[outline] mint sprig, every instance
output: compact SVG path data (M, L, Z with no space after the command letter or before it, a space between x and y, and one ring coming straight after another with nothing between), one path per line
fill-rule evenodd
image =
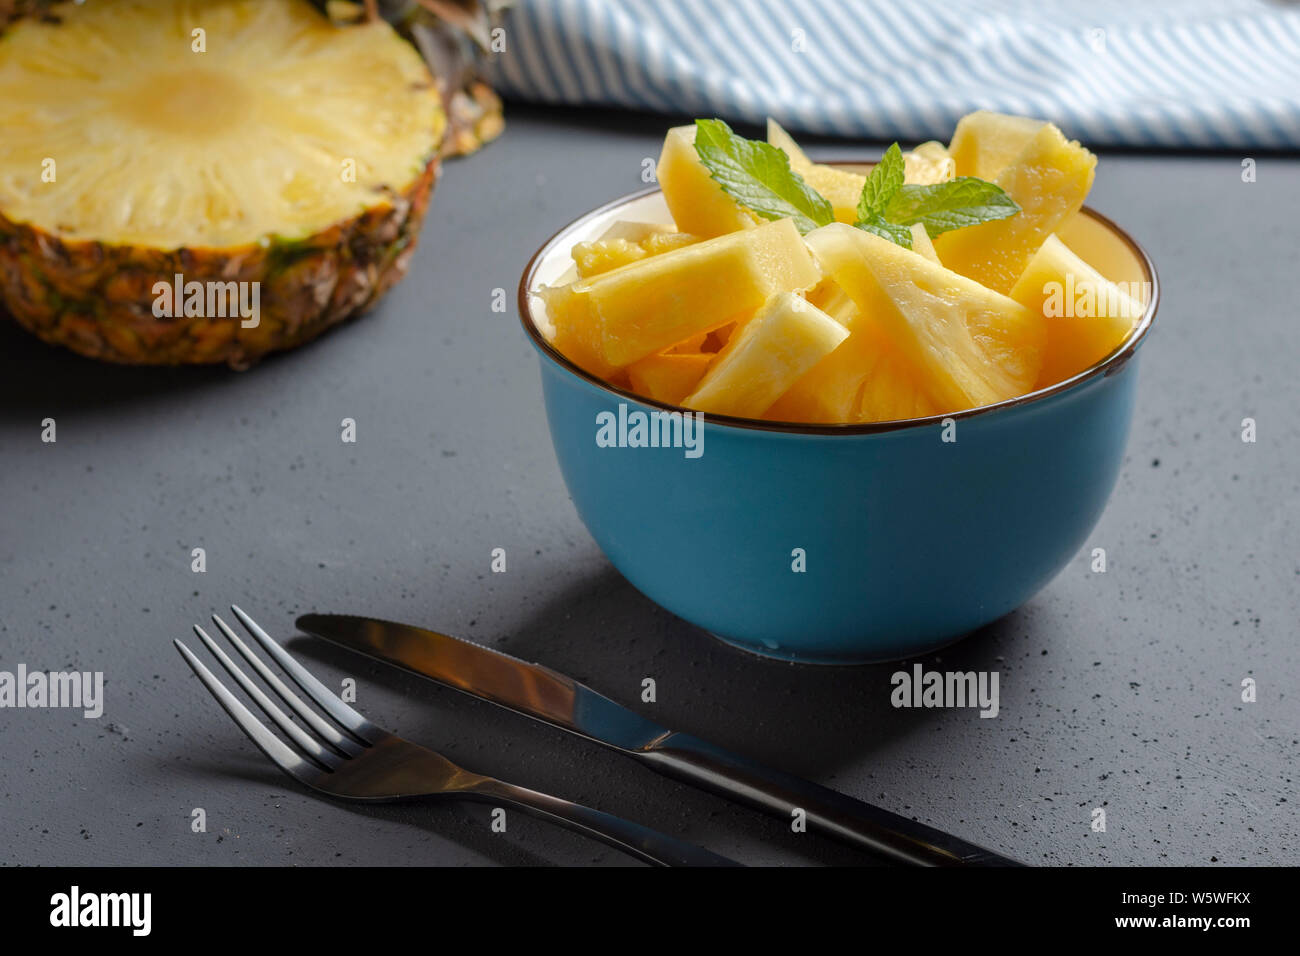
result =
M1021 211L1019 205L996 184L973 177L962 177L937 184L917 185L904 183L904 160L897 143L891 145L866 180L858 205L856 227L883 237L908 248L912 248L910 225L922 223L932 239L944 232L1011 216Z
M1021 211L1017 203L996 184L969 176L935 184L921 185L905 184L905 161L898 143L892 144L867 177L857 206L855 226L911 249L911 225L922 223L931 239L947 231L1013 216ZM695 149L699 159L722 189L740 204L766 220L791 219L802 235L835 221L832 204L807 184L792 167L785 152L771 144L739 136L721 119L697 119Z
M747 139L734 133L724 121L717 119L696 119L695 149L701 161L713 178L732 198L759 216L771 220L791 218L802 235L834 221L833 209L829 201L814 190L790 167L789 158L782 150L765 142Z
M931 238L948 231L1012 216L1020 212L1020 207L1007 193L994 183L973 177L961 177L943 183L924 185L903 185L892 197L884 214L890 222L906 226L921 222Z
M874 216L869 219L857 221L855 227L877 235L912 250L912 238L910 229L906 226L891 222L880 216Z
M898 144L894 143L886 151L880 162L875 166L867 177L857 205L857 216L860 221L868 221L885 216L887 205L904 184L905 162Z

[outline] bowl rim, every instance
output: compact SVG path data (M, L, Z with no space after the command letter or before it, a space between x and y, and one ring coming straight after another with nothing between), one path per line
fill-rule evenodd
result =
M654 408L681 413L693 412L706 423L732 428L802 435L862 435L942 425L951 420L959 422L1010 408L1032 404L1062 393L1091 380L1115 374L1131 359L1153 326L1160 299L1160 286L1156 267L1144 248L1129 233L1105 215L1084 204L1080 210L1119 237L1136 256L1148 274L1152 293L1142 316L1123 344L1099 362L1063 381L994 404L919 418L863 423L800 423L738 417L694 410L661 402L612 384L579 367L548 342L533 317L531 299L539 265L565 238L593 219L661 191L656 185L608 201L567 223L549 237L527 262L518 286L517 303L521 325L541 354L568 372L621 401L631 401ZM826 162L838 166L871 166L872 160L857 159Z

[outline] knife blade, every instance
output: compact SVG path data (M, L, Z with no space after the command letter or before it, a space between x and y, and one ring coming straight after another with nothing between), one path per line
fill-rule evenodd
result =
M540 664L524 662L503 652L434 631L389 621L349 615L306 614L297 619L297 628L309 634L548 724L630 756L658 772L789 821L801 810L810 830L898 862L927 866L1018 866L1023 865L944 832L806 780L763 765L694 736L669 730L588 687Z

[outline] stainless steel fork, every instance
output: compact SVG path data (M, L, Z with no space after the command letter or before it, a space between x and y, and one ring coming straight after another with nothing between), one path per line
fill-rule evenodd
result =
M377 727L322 684L236 605L231 611L266 652L326 716L304 703L224 621L214 614L212 620L243 659L302 722L295 724L198 624L193 630L230 676L298 749L292 748L270 731L179 639L173 643L198 677L240 728L280 769L310 788L342 799L375 802L444 797L510 806L615 847L646 862L658 865L737 866L734 861L635 823L563 799L467 771L437 753Z

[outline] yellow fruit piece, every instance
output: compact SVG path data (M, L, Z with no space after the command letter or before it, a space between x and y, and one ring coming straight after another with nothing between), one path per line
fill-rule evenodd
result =
M790 135L770 117L767 122L767 139L769 144L777 147L787 154L792 169L797 173L816 191L830 201L837 221L852 224L857 221L857 207L866 179L865 175L829 165L813 163ZM905 182L909 184L931 184L943 182L954 177L954 164L943 144L931 140L903 154L905 166Z
M1037 133L1046 125L1045 121L981 110L968 114L958 121L949 149L949 153L955 165L955 175L977 177L991 182L1017 158Z
M1046 334L1044 318L1014 301L881 237L837 223L811 232L806 239L826 271L844 288L864 315L874 321L909 366L921 376L919 384L943 412L1000 402L1031 389L1040 369Z
M860 348L861 340L851 334L848 339L797 380L761 417L773 421L827 424L849 423L853 421L858 398L869 366L870 356Z
M865 343L870 345L862 388L858 395L853 414L855 421L863 423L904 420L941 414L945 409L932 399L922 383L922 375L904 359L902 355L873 323L871 332L861 333ZM870 336L874 331L876 338L872 341Z
M784 293L776 296L752 319L737 330L697 388L682 404L703 411L742 417L760 417L796 381L848 337L848 331L836 320L797 295Z
M672 235L677 234L674 226L657 223L628 220L617 220L605 229L597 239L604 240L624 239L636 243L640 243L655 236Z
M562 334L562 324L568 324L572 333L570 338L609 366L620 367L671 347L691 337L752 314L775 293L810 288L821 276L792 221L779 220L654 256L589 279L579 279L570 286L573 302L565 304L566 322L555 316L557 335Z
M942 264L925 227L922 223L915 223L910 228L913 250L935 264Z
M607 238L603 236L595 241L576 244L571 253L579 276L584 278L602 274L647 257L691 245L700 241L700 237L687 233L660 230L648 233L640 238L626 237L619 235Z
M701 346L701 351L715 353L724 348L739 323L733 321L713 330L706 335L705 343Z
M695 389L716 356L712 354L667 353L647 356L627 368L632 390L636 393L664 403L677 405Z
M792 384L763 416L769 420L817 423L840 423L852 420L856 399L861 387L866 359L855 350L855 343L860 341L853 331L862 318L856 306L846 292L831 279L827 278L807 294L807 300L850 330L849 337Z
M840 222L851 224L857 221L857 206L865 181L865 176L827 165L816 164L801 174L807 184L831 203L835 219Z
M1091 265L1110 281L1121 284L1131 296L1146 305L1154 291L1143 258L1109 226L1084 211L1080 211L1061 224L1054 234L1070 249Z
M670 129L665 139L657 168L657 178L670 212L679 231L705 237L715 237L739 230L753 228L757 222L754 216L727 195L699 159L694 146L696 126L690 125Z
M576 282L567 285L541 288L539 294L545 303L547 316L552 332L550 339L552 345L566 357L583 369L600 378L610 380L618 369L600 355L599 325L591 319L585 301L575 292Z
M1035 385L1042 387L1064 380L1094 365L1123 343L1142 314L1143 306L1118 285L1109 281L1052 234L1043 244L1011 291L1011 298L1046 317L1047 339L1043 365Z
M608 240L602 239L576 244L571 252L579 277L589 277L607 272L645 257L646 252L639 244L626 239L617 238Z
M944 145L935 141L919 144L914 149L903 154L905 169L904 183L917 185L936 184L951 180L955 175L955 162Z
M919 384L921 376L906 363L875 321L863 315L846 292L828 279L822 285L835 291L823 293L826 300L825 311L850 330L850 335L844 342L792 385L763 417L771 420L831 424L898 420L938 414L940 410Z
M857 206L865 181L865 176L824 164L817 164L810 160L790 135L770 117L767 122L767 142L785 152L790 161L791 168L803 178L807 184L830 202L837 220L851 224L856 221Z
M705 351L705 344L710 333L704 332L692 336L667 350L668 353L677 354L697 354Z
M1020 154L994 180L1022 209L1014 216L944 233L934 241L939 257L947 267L998 292L1008 293L1038 248L1057 226L1080 209L1093 182L1097 158L1077 142L1068 141L1056 126L1047 123L1036 132Z

